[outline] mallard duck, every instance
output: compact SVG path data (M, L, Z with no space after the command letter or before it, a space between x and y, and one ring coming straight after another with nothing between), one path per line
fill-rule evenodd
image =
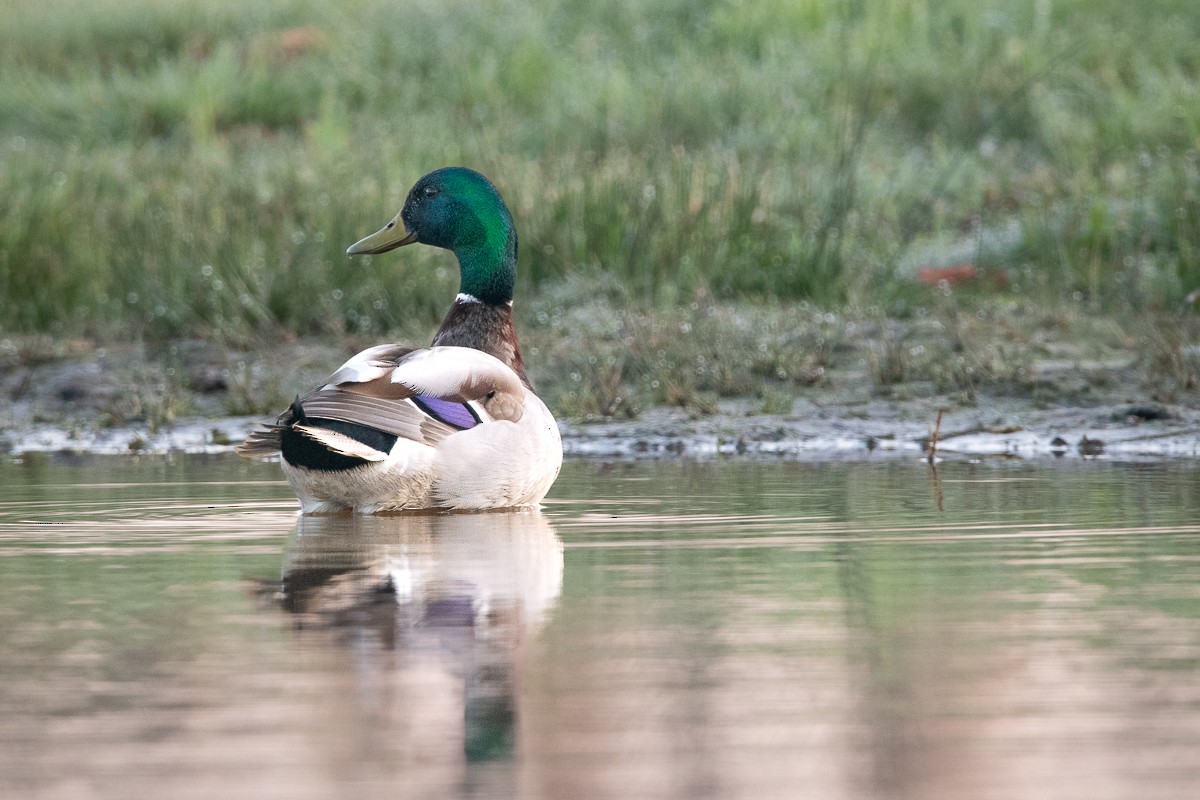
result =
M556 420L534 392L526 373L512 320L512 298L517 258L517 237L512 218L498 191L483 175L465 168L451 167L425 174L411 189L401 211L384 228L349 247L348 255L379 254L416 242L453 251L460 267L460 291L428 348L418 349L395 344L377 345L353 356L320 387L297 400L273 422L250 434L236 452L250 458L281 456L283 470L305 513L351 511L363 513L417 509L487 509L538 505L556 479L563 456Z

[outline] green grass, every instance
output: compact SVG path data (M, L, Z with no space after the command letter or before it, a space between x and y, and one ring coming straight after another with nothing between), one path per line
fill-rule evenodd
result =
M411 249L368 262L347 260L343 248L394 215L410 183L429 169L458 162L492 176L512 206L521 237L519 300L528 305L569 281L619 286L621 303L644 309L682 308L698 299L846 306L907 317L930 303L929 292L911 279L914 267L953 259L938 242L972 242L972 231L1015 230L998 247L977 247L972 260L1009 277L1007 294L1048 304L1080 301L1095 311L1177 310L1200 281L1200 18L1193 0L864 1L772 0L603 0L544 2L241 0L10 0L0 44L0 332L97 336L221 336L245 341L264 331L373 336L432 327L457 284L447 255Z

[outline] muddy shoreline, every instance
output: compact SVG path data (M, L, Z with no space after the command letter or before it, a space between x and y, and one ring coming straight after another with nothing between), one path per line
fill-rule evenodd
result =
M942 458L990 457L1147 459L1200 457L1200 413L1192 402L1162 403L1146 397L1133 378L1134 364L1116 358L1104 364L1067 360L1038 364L1044 386L1058 389L1062 399L981 392L968 403L917 382L880 388L855 370L833 371L819 386L799 387L789 411L766 414L754 398L719 400L714 412L700 415L678 408L650 407L631 420L559 420L568 457L630 458L760 457L815 461L922 457L942 409L937 451ZM255 425L273 415L269 412L229 413L230 407L261 400L268 409L287 401L281 392L315 386L343 356L344 349L325 343L289 344L261 354L236 353L194 343L179 343L154 351L141 346L93 348L60 344L55 356L36 363L9 364L0 377L0 451L13 457L33 452L95 454L230 452ZM279 397L262 397L263 375L271 375Z

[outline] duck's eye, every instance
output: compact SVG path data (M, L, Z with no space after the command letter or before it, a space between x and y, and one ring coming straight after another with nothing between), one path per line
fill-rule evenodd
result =
M423 191L423 195L427 198L433 198L439 193L439 189L433 185L424 187Z

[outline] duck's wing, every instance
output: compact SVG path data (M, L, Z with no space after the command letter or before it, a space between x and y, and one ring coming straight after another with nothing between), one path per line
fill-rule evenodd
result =
M335 371L324 385L304 397L298 398L275 422L251 433L235 451L248 458L275 456L280 451L285 430L291 430L339 454L370 461L387 457L376 436L402 438L434 447L449 434L501 419L516 421L523 412L524 388L515 372L494 357L472 348L435 347L418 350L398 345L380 345L357 354Z

